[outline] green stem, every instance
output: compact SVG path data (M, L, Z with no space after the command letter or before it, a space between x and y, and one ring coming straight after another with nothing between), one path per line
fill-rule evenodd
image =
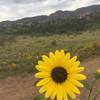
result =
M90 100L91 94L93 89L96 82L96 80L94 78L92 86L89 93L88 100Z
M96 100L96 99L98 96L100 92L100 89L98 92L97 90L96 96L95 94L94 100Z
M88 98L88 100L90 100L91 92L92 94L93 86L90 90Z

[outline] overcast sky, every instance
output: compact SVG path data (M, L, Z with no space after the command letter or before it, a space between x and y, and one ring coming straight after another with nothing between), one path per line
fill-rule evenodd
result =
M54 12L58 10L72 10L76 9L80 7L82 7L90 5L100 4L100 0L0 0L0 21L9 20L14 20L25 17L29 17L33 16L42 15L46 14L47 15Z

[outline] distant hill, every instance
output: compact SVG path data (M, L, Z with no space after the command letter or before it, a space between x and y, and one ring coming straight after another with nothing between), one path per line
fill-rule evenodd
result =
M100 5L92 5L94 6L84 7L80 8L73 11L64 11L60 10L53 13L48 16L45 15L33 17L25 18L15 21L6 21L0 22L0 34L27 34L38 35L42 35L49 34L49 35L53 34L57 34L73 32L77 32L87 30L96 29L100 29Z

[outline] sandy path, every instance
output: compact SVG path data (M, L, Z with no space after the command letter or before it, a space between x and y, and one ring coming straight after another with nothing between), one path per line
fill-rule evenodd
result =
M32 100L33 97L35 93L34 86L33 77L32 76L28 76L26 77L10 77L4 80L0 81L0 100Z
M33 100L33 96L36 94L36 90L34 86L33 75L30 75L26 77L19 77L21 76L14 77L10 77L6 79L2 80L0 80L0 100ZM99 68L100 68L100 56L96 57L93 57L88 59L83 62L82 61L82 65L87 66L86 69L85 73L90 76L91 76L92 73L95 72L96 69ZM88 91L87 92L84 88L82 91L81 99L79 100L88 100L86 99L87 95ZM97 83L95 87L93 88L95 88L99 87L100 89L100 82L98 83ZM100 95L99 95L97 100L100 100Z

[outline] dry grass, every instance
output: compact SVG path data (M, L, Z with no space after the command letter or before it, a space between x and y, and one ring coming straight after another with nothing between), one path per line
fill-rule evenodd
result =
M72 52L72 54L77 54L75 55L81 56L81 58L87 57L92 55L100 53L99 51L100 49L100 32L98 31L91 32L87 31L88 32L83 32L82 34L78 35L70 35L68 36L64 34L62 35L43 36L39 37L29 36L30 35L24 36L10 36L4 35L6 36L0 36L1 42L2 43L0 46L0 78L2 78L15 75L25 74L29 73L33 73L35 64L36 64L38 59L40 59L42 54L46 54L50 51L54 51L57 49L63 49L67 51L67 50Z

